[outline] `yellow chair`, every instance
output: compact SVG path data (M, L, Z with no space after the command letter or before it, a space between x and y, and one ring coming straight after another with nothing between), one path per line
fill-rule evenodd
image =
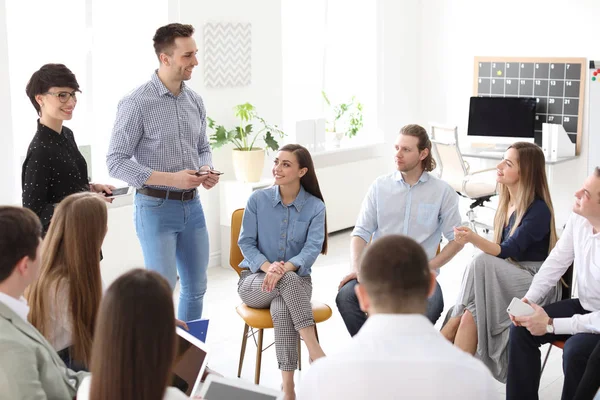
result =
M259 384L262 356L262 352L272 346L272 344L263 349L263 330L273 328L273 324L269 309L257 309L249 307L243 303L236 308L237 313L243 319L245 323L241 348L238 372L238 378L240 377L245 353L247 340L250 335L254 336L256 328L258 335L255 374L255 384ZM243 258L240 248L237 244L241 227L244 209L238 209L232 214L231 227L230 266L240 275L242 270L239 266ZM330 307L324 303L312 302L312 306L315 323L323 322L329 319L332 315L332 311ZM298 344L298 367L301 371L301 342L299 339ZM317 327L315 324L315 332L318 341Z

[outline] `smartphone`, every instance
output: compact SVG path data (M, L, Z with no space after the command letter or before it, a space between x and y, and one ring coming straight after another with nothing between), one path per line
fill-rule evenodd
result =
M104 196L108 198L113 198L119 196L128 195L130 190L130 187L125 187L121 188L117 188L112 190L112 194L108 194L108 193L103 191Z
M223 172L216 170L212 169L214 170L206 170L198 171L196 172L196 176L202 176L210 174L221 175L223 174Z
M514 297L508 307L507 312L511 315L515 317L528 316L534 314L534 309L528 304L515 297Z

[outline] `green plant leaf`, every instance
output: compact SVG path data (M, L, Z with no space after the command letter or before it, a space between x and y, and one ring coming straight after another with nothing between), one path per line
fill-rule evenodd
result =
M325 91L322 90L321 92L322 96L329 107L330 106L331 106L330 100L329 99L325 92Z
M332 106L327 96L324 91L321 91L322 96L326 101L331 110L332 120L326 120L326 124L328 131L332 128L335 133L340 128L340 132L345 129L344 134L349 137L354 137L363 126L363 104L357 101L355 96L352 96L349 102L336 104Z
M277 142L270 132L267 132L263 138L266 145L268 149L270 149L274 151L276 151L280 148Z
M245 104L238 105L234 108L236 117L240 118L243 122L247 122L251 120L255 117L255 108L252 104L248 103L243 103Z
M251 150L254 146L255 141L260 136L267 146L267 149L278 150L278 142L274 139L273 134L282 138L285 136L285 133L275 125L270 125L261 117L257 115L255 107L249 103L235 105L234 110L235 116L242 122L229 131L223 126L218 124L211 118L207 116L208 127L215 131L209 136L211 145L214 149L219 148L228 143L232 143L238 150ZM249 122L257 120L263 125L258 131L254 131L255 125Z
M208 117L207 116L208 126L209 128L214 129L215 129L216 123L212 118Z
M220 125L215 129L215 132L211 135L209 139L212 147L215 148L219 148L229 142L229 135L227 131L224 126Z

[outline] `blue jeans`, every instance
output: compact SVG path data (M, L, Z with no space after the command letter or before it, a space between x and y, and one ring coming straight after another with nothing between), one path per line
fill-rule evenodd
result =
M167 279L173 290L176 284L178 272L180 279L180 294L177 318L184 321L189 321L202 318L203 298L207 288L207 270L209 255L209 246L208 233L202 206L198 197L187 201L165 199L152 197L136 193L134 204L134 219L136 230L142 249L146 268L157 272Z
M367 319L367 315L361 310L358 301L354 288L358 281L354 279L346 283L339 291L336 298L336 302L338 309L351 336L354 336L360 329ZM428 301L425 316L434 324L440 317L444 307L443 295L440 285L436 282L436 289Z

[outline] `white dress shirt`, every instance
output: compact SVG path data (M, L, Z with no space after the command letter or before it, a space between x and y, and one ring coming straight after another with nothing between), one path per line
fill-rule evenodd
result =
M21 296L19 299L17 299L2 292L0 292L0 301L8 307L25 321L28 322L27 317L30 309L27 303L25 298Z
M322 358L314 362L299 385L298 400L373 399L383 400L392 399L475 399L479 400L496 398L493 379L489 371L482 362L454 346L442 336L424 316L415 314L374 314L368 318L364 325L342 352Z
M91 382L91 376L87 376L82 382L78 389L77 394L77 400L88 400L90 396ZM185 394L176 388L168 386L163 397L163 400L179 400L190 399Z
M371 239L371 235L375 241L382 236L390 234L401 234L412 238L423 246L429 260L435 257L442 233L448 241L454 240L454 234L453 227L461 225L461 218L458 207L458 196L448 183L433 176L427 172L423 172L417 183L412 186L404 181L401 172L396 172L377 178L370 188L362 204L352 235L361 237L367 244Z
M591 313L583 315L575 315L569 318L555 318L553 322L556 334L600 333L600 233L594 234L592 225L587 219L572 212L562 235L546 260L535 276L529 290L524 297L537 304L556 284L573 262L576 275L579 299L582 307Z

